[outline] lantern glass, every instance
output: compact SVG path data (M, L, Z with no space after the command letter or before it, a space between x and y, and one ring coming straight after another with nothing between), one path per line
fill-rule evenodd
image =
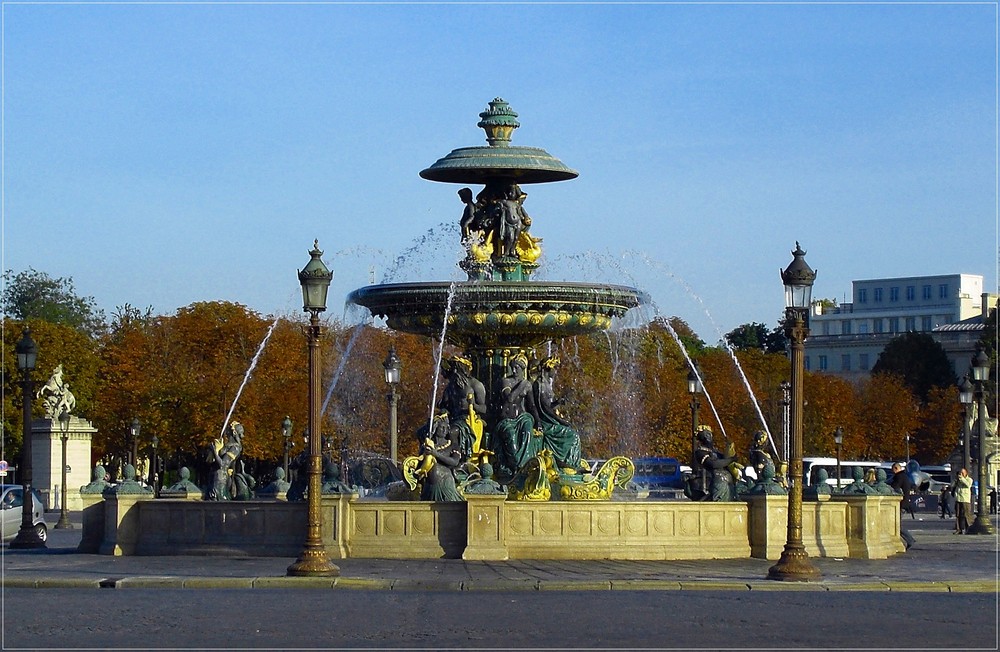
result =
M959 385L959 398L961 403L967 405L973 402L974 389L967 375Z
M281 426L283 437L288 440L291 436L293 424L289 416L286 416L283 420Z
M843 430L840 426L834 431L834 436L835 444L839 446L843 443Z
M396 354L393 346L389 351L387 357L383 363L385 374L385 380L388 385L395 386L400 382L401 376L401 362Z
M131 422L130 428L130 432L133 438L137 438L140 432L141 428L140 424L137 418L133 418Z
M30 336L30 331L26 328L23 332L21 340L16 344L15 349L17 360L18 369L22 371L31 371L35 369L36 365L38 348L37 345Z
M989 379L990 364L988 356L980 349L976 356L972 359L972 367L973 379L977 382L983 382Z

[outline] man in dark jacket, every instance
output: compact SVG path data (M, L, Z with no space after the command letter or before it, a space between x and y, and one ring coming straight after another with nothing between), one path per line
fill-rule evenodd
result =
M915 512L910 497L913 490L913 484L908 473L902 467L898 462L892 465L893 477L889 484L893 489L902 494L901 509L902 510L911 514L911 518L915 518Z
M901 510L910 513L911 518L915 519L915 513L911 502L910 495L913 490L913 483L908 473L902 467L899 463L894 463L892 467L893 477L889 485L896 491L902 493ZM907 530L901 528L901 536L907 549L913 545L914 540Z

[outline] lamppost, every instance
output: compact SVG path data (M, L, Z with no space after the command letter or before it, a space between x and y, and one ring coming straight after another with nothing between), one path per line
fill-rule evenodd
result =
M151 447L152 453L150 463L149 478L149 482L153 490L154 498L157 498L159 493L158 488L157 458L158 438L155 433L151 439Z
M72 529L73 526L68 517L67 496L67 448L70 419L70 414L68 409L64 405L58 418L61 435L61 460L62 464L61 477L61 507L59 520L55 526L56 529Z
M282 430L284 454L283 463L283 468L286 481L288 481L289 463L289 453L291 446L291 439L293 424L289 416L287 414L281 424L281 430Z
M698 414L700 407L700 396L703 391L703 386L702 381L696 367L693 362L687 377L688 392L691 397L691 416L692 460L694 459L697 447Z
M963 407L963 426L962 430L963 444L963 468L967 469L971 468L970 439L971 435L969 425L970 411L974 396L974 388L967 374L959 385L959 397Z
M309 449L307 509L307 531L304 547L298 558L287 570L289 576L339 576L339 568L330 561L321 539L321 468L322 462L321 439L321 354L319 344L321 329L319 314L326 310L327 294L333 275L321 260L322 252L318 247L318 239L310 253L311 259L298 275L302 291L304 310L310 313L310 322L308 330L308 362L309 374L308 389L309 411L308 417Z
M134 416L131 421L129 430L130 440L130 449L128 463L135 467L137 462L137 441L141 428L139 420Z
M910 460L910 443L911 437L908 433L904 438L905 439L906 453L906 462L908 463Z
M836 447L837 463L837 489L839 492L841 485L841 462L842 454L843 432L843 427L838 426L834 432L834 439Z
M398 453L397 448L398 431L397 412L399 395L398 391L401 375L401 362L392 345L383 364L385 375L385 380L390 389L387 397L389 404L390 458L393 464L397 464Z
M816 275L804 259L805 253L796 241L793 260L781 274L785 290L785 333L790 342L791 358L791 425L790 486L788 507L787 540L779 561L769 569L768 578L783 581L807 581L819 579L822 574L810 561L802 541L802 507L803 453L802 436L803 408L804 342L809 333L807 318L811 303L811 291Z
M994 535L995 531L989 519L987 504L988 465L986 447L986 421L988 417L985 400L985 382L989 379L990 367L990 361L980 345L976 356L972 360L973 381L978 402L978 452L977 459L978 471L977 514L975 521L967 531L968 534Z
M21 523L17 536L10 544L11 549L36 548L43 548L47 546L33 527L33 506L31 452L31 434L33 383L30 373L35 369L38 350L36 343L31 339L29 329L25 327L21 339L15 346L18 369L22 372L23 424L22 434L23 438L20 467L22 491L22 516Z

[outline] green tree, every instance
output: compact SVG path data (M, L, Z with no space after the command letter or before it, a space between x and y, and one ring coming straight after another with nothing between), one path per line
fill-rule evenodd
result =
M786 347L786 339L783 329L779 326L770 330L762 323L752 322L739 326L725 335L725 340L731 348L738 351L759 350L769 353L779 353L784 351Z
M886 346L872 370L872 374L891 373L900 377L904 383L922 403L926 403L931 389L935 387L950 387L957 383L946 353L941 345L934 340L928 333L908 332L892 339Z
M4 289L0 299L4 312L10 317L21 320L35 319L70 326L91 337L95 337L104 330L104 313L97 307L93 297L81 297L76 293L72 278L52 278L47 274L30 268L17 274L8 269L4 274Z

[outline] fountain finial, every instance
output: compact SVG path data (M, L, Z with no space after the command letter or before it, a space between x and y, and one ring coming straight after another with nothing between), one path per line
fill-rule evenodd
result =
M504 147L510 144L513 130L520 126L516 119L518 114L511 109L510 105L499 96L489 103L488 109L478 115L481 119L477 126L485 130L487 137L487 141L491 147Z

